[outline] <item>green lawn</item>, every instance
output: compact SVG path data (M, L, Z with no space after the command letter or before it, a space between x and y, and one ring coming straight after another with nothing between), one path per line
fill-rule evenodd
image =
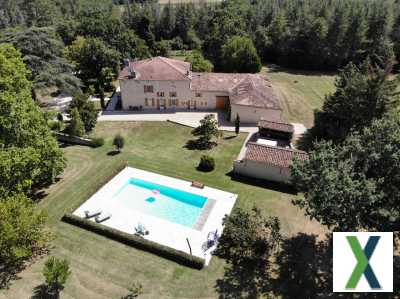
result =
M323 73L307 71L298 71L285 69L276 67L277 68L263 68L262 73L266 74L271 81L275 90L279 96L284 110L284 116L285 120L293 122L298 122L302 123L308 127L312 126L314 121L313 110L316 109L321 108L326 94L332 93L334 90L334 74L328 73Z
M214 289L216 279L222 276L224 265L222 260L214 257L209 267L200 271L188 268L146 252L135 249L59 221L63 214L73 206L88 199L96 186L125 160L131 166L179 178L202 181L210 186L240 194L236 205L247 209L256 204L265 214L279 216L284 234L294 234L301 231L309 233L319 233L323 230L317 223L309 221L290 201L292 195L270 190L262 187L249 185L232 180L228 174L246 136L243 134L233 138L222 138L218 146L209 152L216 160L216 171L209 173L202 173L195 170L202 152L189 150L184 147L186 141L192 138L189 128L168 123L101 122L97 125L94 135L106 137L106 143L103 147L96 149L78 146L69 146L64 149L68 160L67 168L61 180L49 188L47 196L40 202L40 206L48 211L49 219L49 227L55 234L51 254L70 260L73 273L62 293L62 298L119 298L126 293L131 282L137 281L143 284L144 291L143 298L213 298L218 297ZM0 298L30 298L34 288L43 282L41 271L45 258L30 266L20 274L22 278L13 282L9 291L0 291ZM112 138L117 132L126 136L126 145L122 154L114 156L106 155L112 148L111 144ZM225 137L232 136L232 133L225 133Z

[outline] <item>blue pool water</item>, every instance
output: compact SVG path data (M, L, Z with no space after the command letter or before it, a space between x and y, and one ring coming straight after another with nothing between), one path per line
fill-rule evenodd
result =
M206 197L201 196L177 189L157 184L147 181L135 178L131 178L119 191L115 193L114 198L124 204L127 208L137 210L143 213L189 227L194 225L202 211L204 206L207 201Z

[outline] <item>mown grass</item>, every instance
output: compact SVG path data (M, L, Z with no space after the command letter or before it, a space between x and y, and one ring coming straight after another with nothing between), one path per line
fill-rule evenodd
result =
M215 257L209 266L200 271L185 267L152 254L129 247L60 221L61 216L72 207L86 200L91 194L96 186L125 161L131 166L187 180L199 180L210 186L231 192L237 193L239 197L235 208L239 207L249 209L255 205L267 215L278 216L282 223L282 231L289 236L298 232L320 233L322 229L317 223L309 221L302 212L291 204L292 195L283 192L275 191L264 185L253 185L233 180L228 175L232 167L232 163L239 151L246 136L242 134L237 137L221 139L218 146L208 153L216 159L216 170L210 173L203 173L195 170L202 152L185 149L185 143L192 138L189 128L164 122L148 122L144 123L126 122L98 123L93 135L105 137L106 142L104 146L96 149L79 146L69 146L63 149L69 162L62 179L47 190L48 194L40 203L40 207L47 210L49 217L48 226L55 236L50 254L70 260L72 273L61 298L119 298L127 292L127 288L134 281L141 282L144 290L143 298L214 298L218 296L214 288L216 280L223 276L224 262ZM0 298L30 298L35 287L43 283L41 269L45 259L41 259L21 273L21 279L13 282L10 290L0 292ZM119 132L126 138L126 145L121 154L112 156L106 154L112 150L112 137ZM232 136L232 133L225 133L225 137Z
M284 111L284 117L287 121L303 123L306 127L312 127L314 120L314 116L313 111L322 107L324 101L325 95L334 92L334 87L335 73L324 73L308 71L299 71L286 69L275 66L276 67L263 68L262 73L266 74L270 80L281 101Z

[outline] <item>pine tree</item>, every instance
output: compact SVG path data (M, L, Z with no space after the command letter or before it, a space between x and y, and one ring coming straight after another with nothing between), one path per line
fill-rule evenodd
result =
M235 125L235 131L236 135L238 135L240 131L240 119L239 114L236 114Z
M71 135L80 137L84 135L85 131L83 122L82 121L78 111L77 108L73 108L70 113L70 122L67 128L67 132Z

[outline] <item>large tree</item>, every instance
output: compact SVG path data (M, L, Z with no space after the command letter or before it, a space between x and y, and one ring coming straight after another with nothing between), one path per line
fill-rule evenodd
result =
M352 134L340 145L334 145L330 142L322 142L316 145L314 150L310 152L309 159L304 161L296 160L292 168L292 176L294 185L304 194L304 198L296 200L296 204L304 208L308 215L335 230L350 231L368 230L389 231L396 231L400 229L400 215L399 211L400 199L400 123L399 119L389 118L374 121L370 127L366 127L359 133Z
M25 260L30 258L38 250L43 248L49 239L49 234L44 231L46 216L43 211L38 211L30 199L21 193L7 198L0 198L0 258L2 262L3 271L12 271L12 268L20 265Z
M2 155L11 165L6 165L7 162L2 161L2 169L10 171L9 175L12 176L12 172L22 165L28 165L31 170L28 172L20 171L21 178L14 177L15 182L21 182L25 191L29 190L31 186L41 186L53 182L55 178L63 169L65 164L63 154L59 148L57 142L48 127L44 113L31 98L31 84L26 77L30 74L24 65L20 53L10 45L2 44L0 49L0 148ZM4 192L8 192L9 180L5 179L4 181L0 182L0 186L5 186ZM20 150L14 157L12 152ZM6 172L1 175L7 176ZM24 157L25 154L30 157ZM30 186L26 186L28 182Z
M104 73L104 69L109 68L115 73L118 68L120 58L120 54L110 46L100 39L98 38L89 38L79 37L72 43L72 45L67 47L65 51L65 55L76 67L79 71L79 77L87 83L92 80L99 82L104 86L106 79L102 74Z
M213 66L211 62L204 58L201 52L197 50L193 50L185 59L185 61L191 63L192 69L192 71L197 72L212 72Z
M71 116L72 114L72 110L76 109L80 116L80 118L84 125L85 132L90 132L95 126L97 122L98 113L96 110L93 102L89 100L89 95L81 93L74 94L74 96L69 106L69 110L68 111Z
M372 65L368 59L360 66L351 63L342 70L336 80L336 91L332 94L327 96L321 111L318 111L315 116L315 124L309 133L311 139L316 139L331 140L335 143L342 142L349 135L352 130L359 130L369 125L375 119L381 118L385 114L399 104L399 97L396 90L398 81L389 78L391 68L389 64L385 69Z
M31 71L29 79L33 81L34 87L36 89L55 86L61 91L72 93L80 89L80 80L73 75L73 66L62 57L62 52L64 45L61 39L59 38L54 29L49 27L43 28L32 27L21 31L10 30L6 32L0 40L2 42L11 43L22 53L24 61Z
M256 73L260 71L262 66L261 61L259 57L256 49L251 39L245 37L233 36L222 48L222 69L228 72L251 73Z
M227 298L257 298L271 290L271 258L279 248L281 240L280 225L277 218L270 218L264 217L258 209L254 208L250 212L240 209L236 209L234 213L224 219L225 228L223 233L219 240L217 249L212 253L225 260L228 265L223 278L217 281L217 289L228 295Z

